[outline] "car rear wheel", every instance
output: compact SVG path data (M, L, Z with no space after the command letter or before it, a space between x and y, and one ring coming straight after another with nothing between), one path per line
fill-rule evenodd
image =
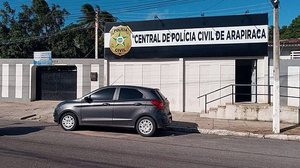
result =
M65 113L61 118L60 123L63 129L67 131L72 131L76 129L78 125L78 121L76 116L74 115L76 114L70 113Z
M136 129L138 133L142 136L147 137L153 136L156 130L156 124L154 120L152 118L148 117L141 117L138 121L136 125Z

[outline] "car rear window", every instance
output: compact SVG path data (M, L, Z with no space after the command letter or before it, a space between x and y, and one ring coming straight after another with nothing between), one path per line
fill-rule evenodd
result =
M166 99L161 93L158 89L154 89L152 90L151 91L151 92L154 97L154 99L165 100Z
M122 88L120 89L119 100L134 100L143 99L143 95L139 90L135 89L126 88Z

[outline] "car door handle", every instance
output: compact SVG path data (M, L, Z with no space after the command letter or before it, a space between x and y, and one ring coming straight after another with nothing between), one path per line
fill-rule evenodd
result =
M141 106L143 104L141 103L136 103L133 105L137 106Z
M105 106L109 106L111 104L107 103L103 103L102 105Z

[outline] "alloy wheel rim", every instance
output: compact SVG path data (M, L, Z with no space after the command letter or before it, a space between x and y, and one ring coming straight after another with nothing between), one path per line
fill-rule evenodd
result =
M70 129L74 126L75 122L75 121L74 117L70 115L65 115L67 116L64 116L62 120L62 124L65 129Z
M139 131L143 134L147 134L151 133L153 129L153 125L151 121L148 119L145 119L141 120L138 126L139 126Z

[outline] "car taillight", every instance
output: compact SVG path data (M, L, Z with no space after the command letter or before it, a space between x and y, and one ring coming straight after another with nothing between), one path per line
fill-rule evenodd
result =
M161 101L156 99L153 99L152 101L151 99L151 103L158 109L163 109L164 105L165 104Z

